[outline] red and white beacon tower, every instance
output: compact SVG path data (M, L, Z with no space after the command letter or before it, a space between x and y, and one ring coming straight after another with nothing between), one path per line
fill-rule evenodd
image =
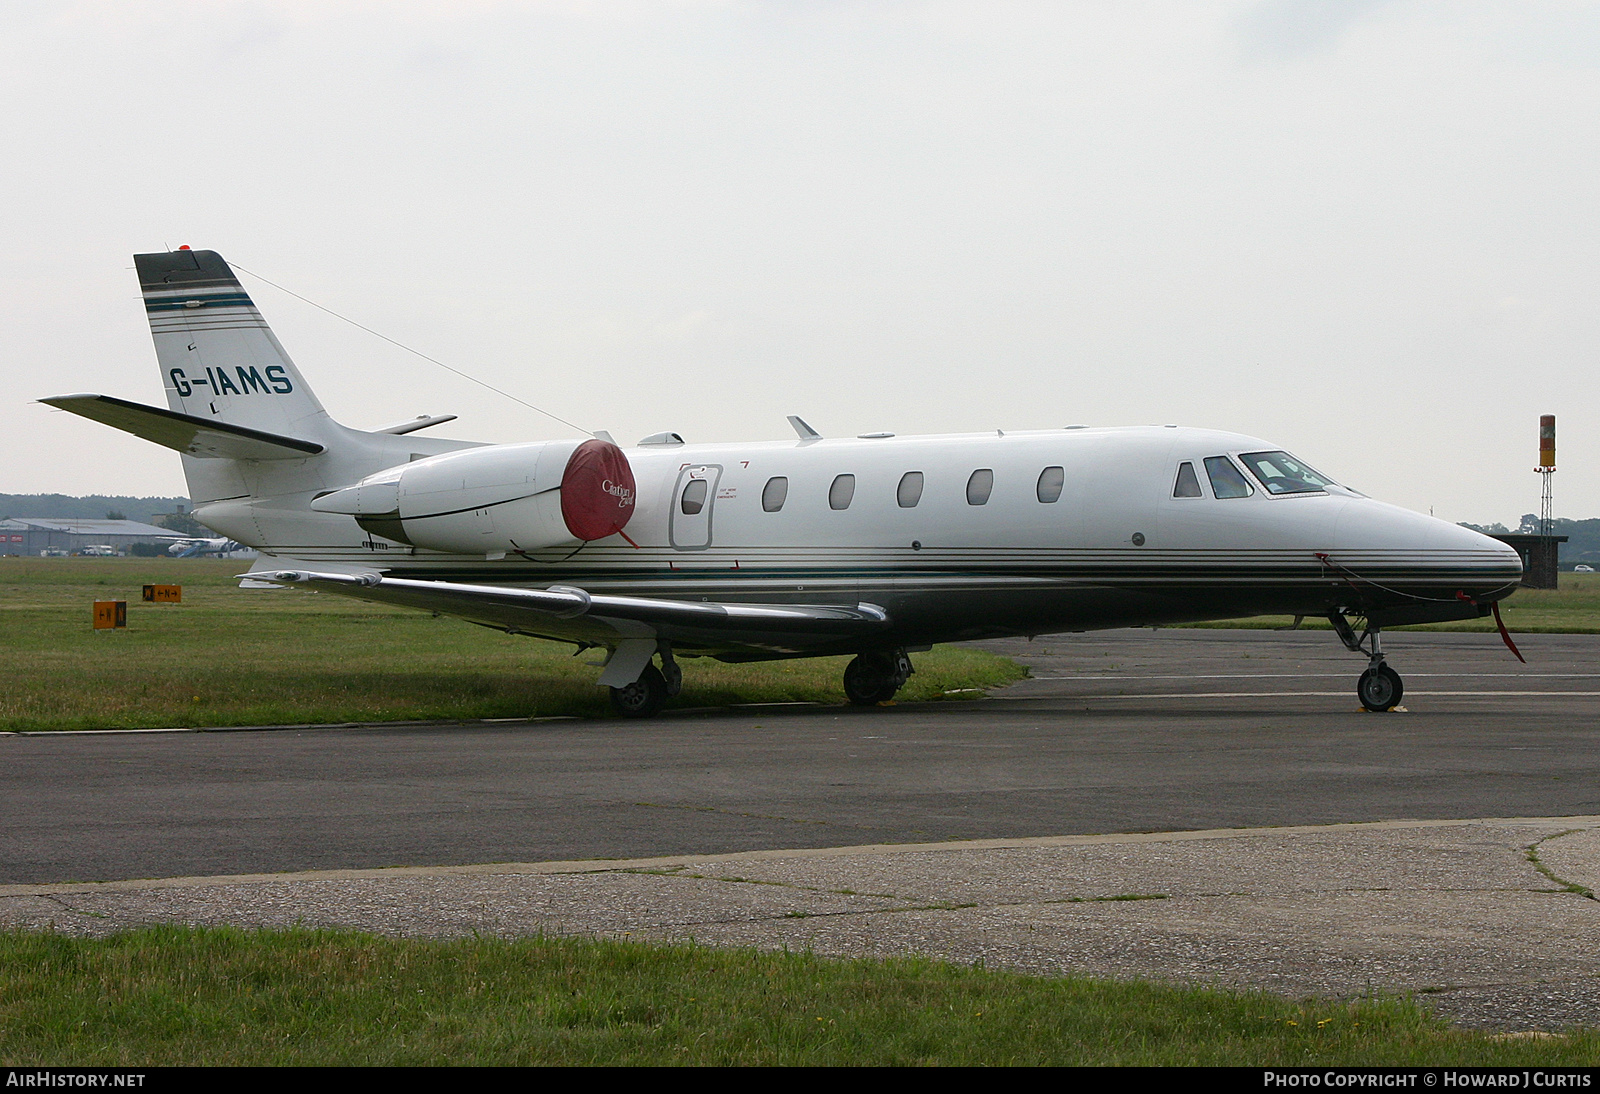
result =
M1539 464L1535 469L1543 478L1539 534L1548 537L1553 533L1553 509L1552 476L1556 469L1555 436L1555 415L1544 415L1540 417L1539 436Z

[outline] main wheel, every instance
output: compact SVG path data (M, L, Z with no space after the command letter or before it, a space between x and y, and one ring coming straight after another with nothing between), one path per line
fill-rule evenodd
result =
M658 713L668 698L668 687L660 671L653 665L648 665L635 683L622 688L610 687L610 700L613 708L620 716L628 718L648 718Z
M864 653L854 658L846 668L843 680L845 692L852 704L870 706L890 700L905 681L898 673L894 657L884 653Z
M1398 673L1385 663L1364 672L1359 679L1357 690L1359 699L1366 710L1376 712L1388 711L1399 704L1403 695L1403 682Z

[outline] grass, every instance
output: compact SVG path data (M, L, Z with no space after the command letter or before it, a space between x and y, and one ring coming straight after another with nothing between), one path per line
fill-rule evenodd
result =
M560 716L610 716L605 690L595 685L597 650L575 657L571 646L511 636L452 619L299 590L240 590L234 577L246 567L237 561L146 559L36 559L0 557L0 731ZM846 657L741 665L684 658L685 688L675 706L708 706L760 702L843 702L841 679ZM912 657L918 670L901 694L905 700L937 699L957 690L1000 686L1026 674L1016 663L980 651L944 646ZM128 629L96 632L90 626L91 602L117 598L128 602ZM184 601L177 605L142 603L143 583L181 583Z
M1450 1029L1407 1000L1294 1003L1268 994L1011 974L923 959L835 960L805 954L589 939L417 941L317 930L258 931L153 927L93 940L36 932L0 933L0 1066L681 1064L804 1065L988 1064L1593 1066L1600 1061L1600 1036L1592 1030L1526 1041Z
M299 590L240 590L234 577L243 568L237 561L149 559L0 559L0 731L610 715L605 690L596 686L595 651L574 657L569 646L501 634L452 619ZM842 702L843 657L735 666L704 659L684 659L686 683L675 707L765 702ZM918 670L900 696L907 701L972 697L1026 675L1016 663L974 649L943 647L913 657ZM1562 574L1559 591L1519 590L1502 609L1513 632L1600 633L1600 574ZM90 626L90 604L98 598L128 601L128 630L95 632ZM184 588L181 605L148 605L139 598L144 583L178 583ZM1289 626L1289 617L1257 617L1206 624L1215 627L1272 628ZM1493 622L1479 620L1418 629L1491 631ZM1326 628L1326 621L1306 620L1307 628Z
M1600 574L1561 573L1557 590L1518 589L1509 599L1501 602L1501 614L1511 633L1573 633L1600 634ZM1266 629L1288 628L1294 620L1288 616L1258 616L1247 618L1183 625L1203 628ZM1494 618L1481 619L1394 629L1428 631L1495 632ZM1302 624L1303 629L1331 629L1325 620L1308 618Z

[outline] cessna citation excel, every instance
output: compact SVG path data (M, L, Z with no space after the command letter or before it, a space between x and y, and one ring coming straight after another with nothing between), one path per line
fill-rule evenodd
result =
M1238 434L1169 426L825 439L795 417L796 441L688 445L677 433L657 433L624 452L603 433L588 439L490 445L415 436L452 416L425 417L366 432L331 419L219 254L186 249L135 257L167 399L166 410L93 393L41 401L180 451L197 521L262 553L246 585L294 585L460 617L486 626L608 651L599 679L621 715L650 716L682 688L681 656L743 661L852 654L843 682L850 701L867 706L890 699L914 671L909 655L938 642L1178 623L1267 613L1327 617L1347 648L1368 658L1356 690L1366 709L1389 710L1402 699L1402 679L1385 661L1379 637L1383 627L1484 616L1518 584L1522 567L1514 550L1478 533L1370 499L1334 481L1270 442Z

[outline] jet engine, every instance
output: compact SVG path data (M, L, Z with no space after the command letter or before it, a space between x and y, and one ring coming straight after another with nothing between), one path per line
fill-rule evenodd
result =
M381 470L350 486L313 499L312 510L353 515L360 527L375 536L428 549L457 553L493 555L599 540L622 531L635 509L636 485L627 458L617 445L597 439L486 446L461 450Z

